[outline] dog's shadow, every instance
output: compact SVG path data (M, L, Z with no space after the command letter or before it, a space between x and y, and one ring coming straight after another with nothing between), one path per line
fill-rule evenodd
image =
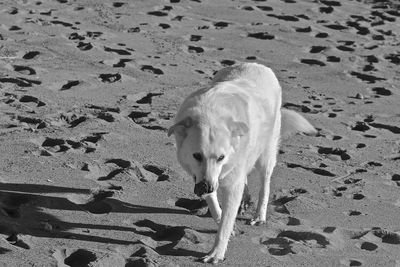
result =
M91 190L35 184L24 184L0 183L0 235L4 235L11 244L22 248L29 249L29 244L20 239L18 235L27 235L39 237L70 239L111 244L128 245L138 243L134 240L124 240L111 238L102 236L90 235L90 229L122 231L129 231L141 234L135 227L129 227L113 225L93 224L88 222L80 223L64 221L46 212L46 210L56 210L79 211L100 214L116 212L120 213L155 214L159 213L178 214L189 214L184 210L137 205L110 198L98 199L86 204L79 205L63 197L50 196L42 194L49 193L64 193L80 195L90 194ZM73 229L81 229L86 234L81 234L76 231L70 232Z

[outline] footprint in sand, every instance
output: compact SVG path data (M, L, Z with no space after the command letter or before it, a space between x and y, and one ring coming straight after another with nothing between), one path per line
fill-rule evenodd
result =
M117 73L113 74L100 74L99 77L100 81L104 83L113 83L121 80L122 78L121 74Z
M41 101L36 97L31 96L27 95L24 95L19 98L19 102L26 103L35 103L37 107L41 107L47 105L42 101Z
M203 53L205 51L204 48L197 46L190 46L192 45L188 46L188 52L191 53Z
M118 54L119 55L131 55L131 52L128 51L123 49L115 49L108 47L104 46L104 51Z
M311 65L311 66L314 65L321 66L325 66L327 65L323 62L315 59L301 59L300 62L304 64Z
M380 129L384 129L391 132L395 134L400 134L400 127L391 125L389 125L381 123L370 122L369 125L375 128Z
M130 99L135 101L136 103L141 104L152 104L153 98L154 97L164 95L161 93L142 93L144 94L139 94L138 93L137 98L135 96L131 96L131 98Z
M384 57L386 59L391 63L397 65L399 65L400 63L400 53L395 53L397 54L389 54Z
M294 200L299 196L303 194L307 193L307 190L300 188L292 190L288 191L289 190L283 190L275 194L272 203L273 207L274 205L274 210L279 213L286 214L290 214L289 210L287 208L286 204Z
M331 62L336 63L341 61L341 58L336 56L327 56L327 62Z
M267 16L276 18L277 19L287 21L295 22L299 21L299 18L295 16L287 15L280 15L272 14L268 14Z
M262 5L258 5L256 6L259 10L264 11L273 11L273 8L269 6Z
M223 60L219 62L221 63L221 65L225 67L231 66L235 64L237 62L233 60Z
M256 10L253 8L255 7L249 6L244 6L240 7L241 10L252 11Z
M398 185L396 186L400 186L400 174L394 174L391 179L393 181Z
M0 83L11 83L16 85L20 87L31 87L34 85L40 85L42 82L38 80L33 80L21 77L12 78L8 77L3 77L5 78L0 78Z
M78 115L72 112L66 112L60 114L59 118L61 121L61 123L56 123L56 125L62 125L66 124L71 128L77 127L79 124L85 122L87 119L87 117Z
M320 112L320 111L311 108L306 105L301 105L288 102L287 102L283 104L283 107L289 109L299 112L305 113L316 114Z
M392 92L389 90L383 87L373 87L371 90L377 95L384 96L388 96L392 95Z
M128 3L120 2L113 2L112 6L118 8L119 8L127 4Z
M357 216L362 215L362 213L358 211L354 210L352 210L346 213L348 214L346 215L351 216Z
M270 40L275 39L275 36L271 34L270 34L267 32L258 32L256 33L250 33L249 32L248 37L264 40Z
M222 21L218 21L220 22L217 22L213 24L216 29L223 29L229 26L230 23Z
M325 24L324 26L327 28L335 30L340 31L348 29L348 27L346 26L341 25L338 23L334 24Z
M161 168L155 165L151 164L147 164L143 165L143 168L149 172L155 174L157 177L158 175L157 180L158 182L162 181L166 181L170 179L169 175L167 173L166 175L166 170L165 168Z
M99 182L106 181L120 181L125 180L129 181L132 180L144 182L157 182L169 180L169 176L163 168L160 168L154 165L142 165L138 163L122 159L109 159L104 162L104 166L95 165L86 163L81 169L81 170L89 172L85 177Z
M52 20L51 23L55 25L59 25L69 28L76 29L74 26L73 28L73 24L66 22L58 20Z
M26 66L18 65L14 65L12 66L14 70L15 71L22 74L27 75L35 75L36 73L36 72L33 68Z
M148 111L143 111L137 110L139 111L133 111L127 116L134 122L142 127L146 129L166 131L167 128L160 125L164 121L169 121L170 119L170 115L166 116Z
M118 59L120 60L116 63L112 65L113 67L120 68L126 67L126 63L133 61L131 60L133 59Z
M327 47L323 46L312 46L309 51L309 53L319 53L327 49Z
M302 221L300 219L293 217L289 216L287 219L289 220L287 221L286 225L291 226L297 226L302 224Z
M76 40L81 41L85 40L85 37L81 35L76 32L72 33L68 36L69 41L70 40Z
M149 15L161 17L168 16L168 13L167 12L159 11L151 11L146 13Z
M87 51L93 48L93 45L89 42L79 42L77 46L77 48L78 48L83 51Z
M348 188L345 186L339 186L332 190L333 194L333 196L337 197L341 197L343 196L343 192L345 192Z
M351 129L355 131L360 131L364 132L369 130L372 127L378 129L383 129L393 133L394 134L400 134L400 127L392 125L376 122L373 121L375 120L371 117L372 118L367 117L369 118L364 119L364 121L359 121L355 123L356 124L352 126Z
M326 38L330 35L329 34L324 32L320 32L316 34L315 37L318 38Z
M43 137L39 137L31 141L39 146L39 152L35 154L43 156L52 156L52 153L61 153L71 151L85 153L90 153L96 151L97 144L102 138L105 133L94 133L84 137L65 139L59 138Z
M168 24L164 23L160 23L158 26L163 29L168 29L172 27Z
M17 31L22 30L22 28L18 26L14 25L12 26L7 30L12 31Z
M366 124L368 123L361 121L359 121L354 124L356 125L351 126L351 130L355 131L359 131L364 132L369 130L371 128Z
M334 9L332 6L328 6L326 7L320 7L319 10L320 13L330 14L331 13L335 10Z
M332 245L327 234L311 231L301 231L285 230L280 232L277 236L272 238L266 237L260 237L260 244L265 245L267 250L269 254L276 256L284 256L290 254L296 254L303 253L312 249L322 249L326 248L331 245Z
M48 127L47 126L46 122L41 119L37 118L30 117L18 115L16 119L21 123L25 123L34 128L32 129L42 129L46 127Z
M361 249L369 251L373 251L377 249L378 247L377 245L371 242L363 242L360 247Z
M63 91L64 90L68 90L75 86L79 85L80 83L80 81L78 80L69 80L67 83L63 84L59 90Z
M362 266L362 262L359 260L352 259L346 260L348 259L344 259L340 260L340 263L345 266Z
M154 66L148 65L144 65L139 68L143 71L152 73L158 75L163 75L164 73L161 69L153 67Z
M365 198L365 195L361 193L357 193L353 194L352 198L355 200L361 200Z
M337 49L342 51L349 52L353 52L355 49L351 47L344 45L340 45L335 47L337 48Z
M320 154L327 155L332 155L339 156L341 160L346 161L344 160L348 160L351 158L349 154L348 155L347 150L339 148L335 148L318 146L317 148L317 152Z
M356 146L356 148L360 149L361 148L365 148L366 146L366 144L362 143L358 143Z
M190 40L192 42L197 42L201 40L202 38L202 36L200 35L190 35L189 41Z
M301 168L305 170L310 171L315 174L323 176L333 177L337 175L332 173L332 172L319 168L306 167L299 164L291 163L286 163L286 166L289 168Z
M300 28L301 27L296 27L295 30L296 32L307 33L312 31L312 29L309 25L308 27Z
M22 58L25 59L29 59L27 60L33 59L38 55L41 53L37 51L31 51L29 52L25 54L24 54Z

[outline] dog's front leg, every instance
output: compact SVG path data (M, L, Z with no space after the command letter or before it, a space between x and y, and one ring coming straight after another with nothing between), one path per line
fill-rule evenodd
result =
M215 191L211 193L204 196L204 200L205 199L207 203L211 214L216 223L219 225L219 224L221 220L221 215L222 211L219 205L217 197L217 191Z
M213 248L209 254L202 258L203 262L213 263L217 263L223 260L227 247L229 239L233 230L234 225L237 214L241 201L244 185L245 179L242 179L242 177L236 177L227 185L221 187L223 196L222 203L222 215L217 234ZM238 179L235 181L233 180Z

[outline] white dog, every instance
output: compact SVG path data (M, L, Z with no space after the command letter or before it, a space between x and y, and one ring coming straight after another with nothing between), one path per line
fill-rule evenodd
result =
M254 63L246 63L223 69L217 73L210 86L199 90L188 96L182 104L175 118L175 124L168 130L168 135L175 134L177 146L177 158L188 174L194 177L195 183L194 193L205 198L213 218L218 223L219 227L213 248L208 255L202 258L202 261L216 263L223 260L241 200L244 187L247 182L247 176L254 167L260 174L261 186L256 214L250 224L265 223L269 194L270 178L275 165L280 137L298 131L312 134L316 133L315 128L305 119L300 115L292 111L281 108L281 88L277 79L272 70L262 65ZM217 188L222 190L222 211L219 205L217 198Z

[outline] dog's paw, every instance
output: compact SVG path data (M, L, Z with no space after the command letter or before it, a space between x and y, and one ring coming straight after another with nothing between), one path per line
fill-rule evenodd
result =
M222 262L224 259L224 255L225 253L219 250L215 249L209 253L209 254L205 256L200 259L202 262L207 263L217 264L218 262Z
M260 216L258 216L254 217L254 218L250 220L249 224L253 226L255 225L258 226L266 223L266 220L265 219L261 219Z

